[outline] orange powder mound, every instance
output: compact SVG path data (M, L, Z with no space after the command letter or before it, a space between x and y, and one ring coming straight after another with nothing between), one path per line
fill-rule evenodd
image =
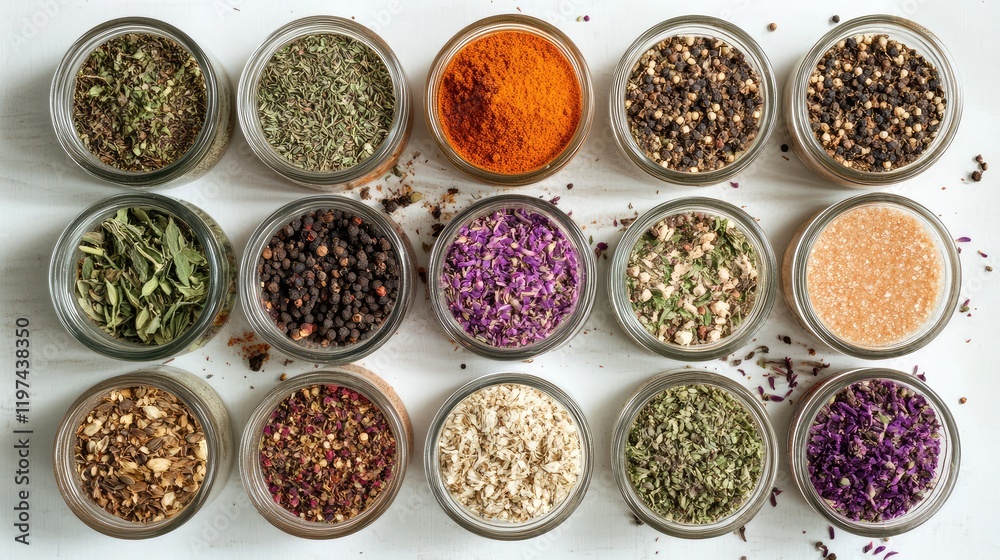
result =
M886 346L900 341L915 333L929 321L941 298L944 272L943 260L931 234L923 223L907 212L889 207L864 206L851 210L836 218L820 233L808 256L806 275L807 294L817 317L835 336L849 343L865 347Z
M438 112L447 141L464 160L479 168L502 174L519 174L537 169L549 163L565 149L578 127L582 112L582 92L574 68L557 46L545 38L527 32L503 31L473 41L459 51L445 68L438 92Z

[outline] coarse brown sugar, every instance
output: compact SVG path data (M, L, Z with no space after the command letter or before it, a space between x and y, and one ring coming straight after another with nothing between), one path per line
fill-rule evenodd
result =
M885 346L899 342L918 331L931 317L941 298L945 264L927 226L914 216L895 207L863 206L851 210L833 220L818 236L810 251L807 261L806 281L809 300L817 317L833 335L849 343L867 347Z

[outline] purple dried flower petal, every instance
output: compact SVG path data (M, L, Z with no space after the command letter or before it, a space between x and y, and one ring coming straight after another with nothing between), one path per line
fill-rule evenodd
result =
M883 560L885 560L889 558L894 555L898 554L898 552L896 551L892 551L888 553L883 557Z
M740 186L741 185L737 182L730 181L732 182L729 183L732 188L739 188Z
M884 551L886 547L887 546L881 545L874 549L873 553L871 554L876 555L877 555Z
M981 257L986 258L988 257L988 254L984 253L983 251L979 250L978 253Z
M964 236L956 239L956 242L963 243L967 242L971 242L972 240L970 237Z
M832 525L828 525L828 530L829 536L831 540L835 539L835 531Z
M874 541L870 541L869 543L862 548L862 552L866 554L870 551L871 551L874 545Z

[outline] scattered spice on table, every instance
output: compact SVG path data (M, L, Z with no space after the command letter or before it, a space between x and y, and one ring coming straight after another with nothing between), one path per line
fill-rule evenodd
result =
M773 22L768 25L769 32L770 31L776 31L778 26L777 25L777 24Z
M582 449L578 429L570 413L557 401L543 391L522 384L504 383L479 389L462 400L448 414L437 442L442 479L450 494L474 515L485 519L521 523L543 516L556 508L565 500L576 485L582 470Z
M934 238L920 220L908 212L890 207L862 206L850 210L831 221L818 236L807 257L806 270L806 287L810 303L817 317L832 334L840 339L859 346L874 347L893 344L915 333L930 320L942 296L944 277L944 264Z
M924 498L936 484L942 433L936 413L924 397L912 389L889 380L874 379L857 382L838 392L818 413L810 428L807 452L808 471L813 485L823 500L836 512L854 521L882 522L904 515Z
M176 161L191 148L203 126L207 112L206 83L200 67L193 55L176 42L165 37L149 34L128 33L113 38L99 46L87 57L77 73L73 101L73 121L80 139L87 148L106 165L128 172L148 172L160 169Z
M275 152L295 167L314 172L334 172L352 167L371 157L388 134L395 112L395 97L392 78L384 61L373 49L358 39L338 34L314 34L297 38L278 48L264 67L256 86L257 113L264 136Z
M626 283L635 314L646 330L662 342L684 346L714 343L734 333L752 308L756 298L759 265L755 250L732 220L699 212L685 212L665 217L643 234L629 256Z
M559 47L542 36L520 31L499 31L474 40L457 52L444 70L438 89L438 113L446 140L465 161L479 168L499 174L519 174L533 171L548 164L566 148L578 128L582 115L582 90L574 67Z
M553 333L574 310L579 296L580 282L580 256L562 229L546 216L523 208L504 208L477 218L459 228L454 240L445 252L441 277L438 281L448 308L455 319L470 336L495 347L521 347L543 340Z
M423 199L422 193L413 190L408 185L404 185L404 188L399 192L379 200L387 214L391 214L398 209L407 207Z
M393 477L396 467L397 439L382 411L365 396L350 388L331 385L316 385L297 390L281 402L264 425L259 447L259 462L264 481L276 504L304 520L319 523L338 523L357 517L374 504Z
M903 167L917 160L935 139L944 116L947 100L937 69L914 50L886 35L862 35L858 34L841 40L823 55L809 78L806 96L810 125L817 141L832 158L846 167L865 172L884 172Z
M626 85L624 103L631 133L641 150L656 163L667 169L695 173L720 169L733 162L753 144L759 130L763 107L760 77L739 49L719 39L699 36L674 36L662 40L642 54L633 67Z
M395 308L402 271L390 239L374 224L347 210L335 209L316 209L307 212L276 231L256 263L260 275L261 303L278 328L293 340L305 346L336 347L348 346L368 339L379 329Z
M77 301L82 311L104 331L117 339L142 345L164 345L184 334L200 315L207 300L210 273L202 244L186 225L167 213L151 208L130 207L118 209L114 215L103 220L97 228L82 235L79 248L82 254L76 274L76 289Z
M836 23L840 23L841 19L842 18L838 15L834 15L833 17L832 15L831 21L836 24Z
M151 523L176 516L195 498L205 477L209 450L200 422L187 406L174 395L160 388L149 386L135 386L114 389L103 395L95 408L86 415L76 432L75 447L75 463L82 487L98 507L126 521L138 523Z
M241 358L247 361L249 366L252 371L260 371L264 363L270 359L269 353L271 346L264 342L259 341L253 331L247 331L239 336L230 337L227 343L229 347L239 346Z
M748 409L727 390L708 385L683 385L670 388L653 397L637 414L629 430L625 461L626 475L639 497L652 511L668 520L688 524L712 523L731 515L744 505L756 486L762 473L764 457L763 440Z

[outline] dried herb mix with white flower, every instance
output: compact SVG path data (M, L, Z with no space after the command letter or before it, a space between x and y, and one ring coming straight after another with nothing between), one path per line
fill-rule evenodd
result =
M635 315L647 331L662 342L684 346L714 343L734 333L753 307L757 293L759 264L754 248L732 220L699 212L684 212L665 217L643 234L630 254L626 271L626 284Z

